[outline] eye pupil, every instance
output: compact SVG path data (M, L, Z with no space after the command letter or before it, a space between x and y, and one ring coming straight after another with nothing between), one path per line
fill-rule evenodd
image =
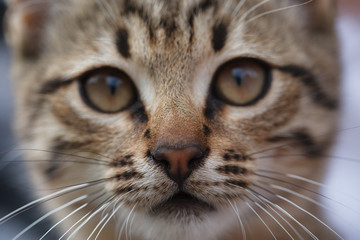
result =
M122 83L122 80L118 78L111 76L107 76L106 78L106 82L109 88L110 92L111 95L115 95L117 91L117 90Z
M232 74L234 78L237 85L237 86L241 86L243 82L244 77L243 79L243 77L244 73L243 75L243 70L239 68L236 68L232 70Z

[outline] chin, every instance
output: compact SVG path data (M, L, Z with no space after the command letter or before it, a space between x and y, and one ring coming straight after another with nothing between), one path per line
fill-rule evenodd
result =
M207 203L199 202L194 203L193 200L187 202L180 200L176 200L172 199L147 212L137 212L134 217L133 234L141 239L163 239L186 240L197 239L202 240L221 239L221 236L227 235L225 233L235 226L236 219L231 209L225 208L217 209Z

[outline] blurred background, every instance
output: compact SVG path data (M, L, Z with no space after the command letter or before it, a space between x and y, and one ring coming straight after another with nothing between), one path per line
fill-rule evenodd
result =
M338 227L345 239L360 239L360 165L360 44L360 0L339 0L340 6L340 15L337 22L337 27L339 34L341 47L343 72L342 97L342 110L339 136L332 156L341 156L344 159L333 158L329 168L329 172L324 182L323 193L332 198L323 202L332 210L327 217L332 224ZM13 112L13 106L9 73L10 63L10 53L4 42L2 23L5 11L5 3L0 0L0 127L0 153L16 147L12 132ZM14 166L5 164L2 160L14 157L7 154L0 154L0 218L12 210L30 201L31 197L31 192L26 184L23 167L19 165ZM34 221L40 216L39 209L36 209L17 218L5 227L0 226L0 240L10 239ZM36 239L31 234L39 236L36 232L44 232L44 229L49 229L49 223L43 223L31 230L25 239ZM49 240L57 237L49 235Z

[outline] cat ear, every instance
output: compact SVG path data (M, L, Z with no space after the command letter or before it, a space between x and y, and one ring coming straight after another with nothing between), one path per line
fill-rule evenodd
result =
M313 0L307 4L304 5L305 8L307 8L307 24L312 30L320 32L324 32L331 31L334 29L334 25L337 11L336 10L337 4L337 0Z
M8 42L12 47L15 55L32 59L38 56L42 47L42 38L45 25L49 15L50 5L52 1L40 0L7 0L8 10L6 17L6 37Z

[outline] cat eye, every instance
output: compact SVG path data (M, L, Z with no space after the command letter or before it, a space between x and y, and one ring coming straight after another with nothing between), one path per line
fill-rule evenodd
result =
M80 78L80 91L84 101L91 107L96 110L105 113L115 113L121 111L125 109L131 105L136 101L137 97L136 89L133 83L127 74L119 70L111 68L102 68L104 69L99 69L88 72L84 76Z
M271 80L270 71L269 67L264 63L258 60L253 59L239 58L230 61L222 65L217 71L214 76L213 85L213 95L220 100L228 104L238 106L245 106L254 104L263 97L264 97L269 88Z

